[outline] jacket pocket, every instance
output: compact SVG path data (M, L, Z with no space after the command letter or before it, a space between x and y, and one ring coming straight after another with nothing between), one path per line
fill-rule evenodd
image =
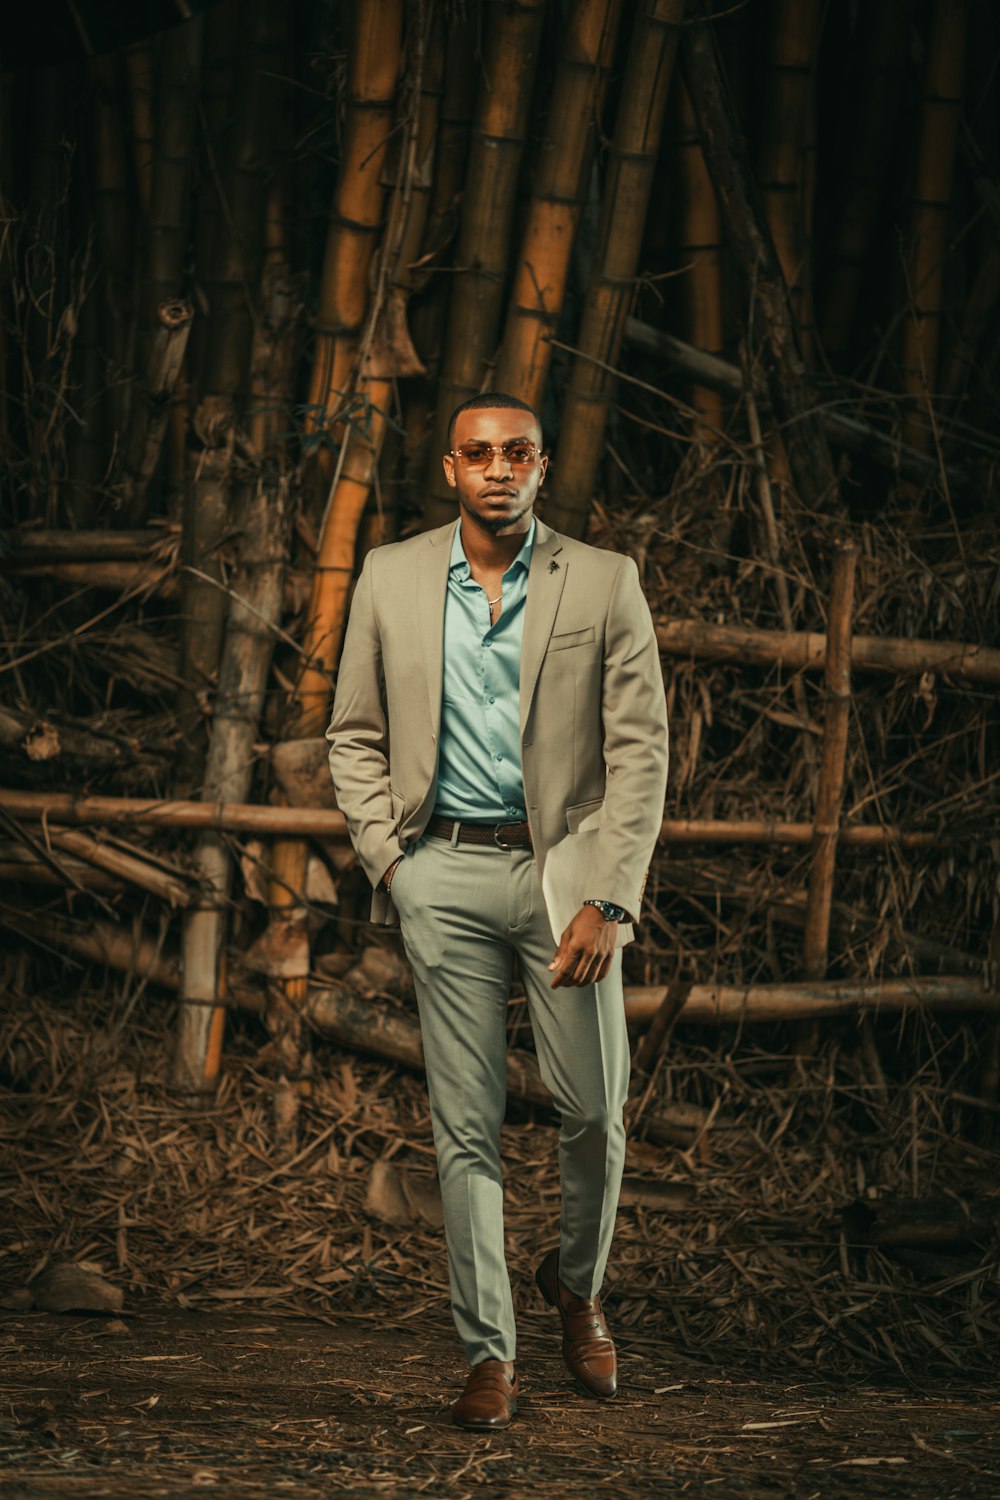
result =
M599 797L566 808L566 820L569 833L576 833L581 823L592 814L603 809L604 797Z
M550 652L565 649L576 646L593 643L595 639L595 627L591 625L578 630L552 635L549 640L547 651Z

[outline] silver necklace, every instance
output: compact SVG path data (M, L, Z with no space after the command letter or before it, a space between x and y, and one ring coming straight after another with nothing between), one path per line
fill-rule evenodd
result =
M487 598L488 605L492 607L502 601L502 589L500 594L494 599Z

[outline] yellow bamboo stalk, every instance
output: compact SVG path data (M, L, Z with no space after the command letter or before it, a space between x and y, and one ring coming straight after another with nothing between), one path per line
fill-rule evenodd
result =
M724 348L722 284L722 239L720 214L715 190L703 155L697 121L685 82L678 77L673 92L676 108L674 152L678 170L680 193L677 216L678 234L677 252L689 314L689 339L696 349L718 356ZM691 405L703 420L696 428L696 438L710 443L723 424L724 404L718 389L695 383L691 390Z
M643 0L636 16L622 89L603 197L597 252L577 341L580 354L573 362L559 427L559 444L545 509L547 519L558 530L581 537L586 529L594 482L603 447L605 421L611 397L612 381L638 261L684 6L683 0Z
M511 392L540 410L552 355L548 334L554 333L564 304L572 247L589 184L604 77L611 63L621 8L620 0L575 0L560 44L558 64L547 116L546 133L539 151L534 186L521 247L515 264L514 281L494 381L497 390Z
M328 519L323 529L309 611L309 621L303 643L306 662L296 689L295 738L324 732L328 719L330 687L343 633L347 601L353 576L357 529L370 492L392 397L392 380L374 374L362 384L364 411L353 417L345 441L340 471L330 502Z
M936 381L942 314L943 277L958 131L960 121L968 9L967 0L935 0L927 58L909 248L906 271L911 312L904 322L900 357L903 389L909 400L902 426L903 441L925 452L930 446L933 417L931 403Z
M447 446L448 422L452 408L482 388L499 335L519 170L526 135L544 10L543 0L521 0L517 6L494 6L490 12L483 83L473 130L451 296L433 431L427 454L423 523L426 528L441 524L455 514L455 502L445 480L440 459Z
M843 159L843 181L834 225L831 264L824 279L821 303L820 334L824 354L835 363L849 352L858 303L869 257L873 234L883 202L895 133L906 54L906 30L909 22L910 0L881 0L876 4L859 7L856 29L850 34L852 70L856 83L846 89L839 135L847 144Z
M809 267L805 227L811 220L811 206L806 205L806 150L814 131L810 117L813 103L812 83L824 7L823 0L778 0L773 16L768 62L763 91L764 110L758 165L758 177L763 207L788 288L792 311L799 328L804 359L809 360L808 318L806 310Z
M348 62L348 85L343 158L334 195L319 292L316 322L317 336L306 413L306 432L314 434L328 428L350 393L352 369L357 359L359 336L368 304L370 266L382 220L385 192L383 177L401 55L403 0L360 0L354 5ZM322 470L329 474L334 456L325 447L319 451Z

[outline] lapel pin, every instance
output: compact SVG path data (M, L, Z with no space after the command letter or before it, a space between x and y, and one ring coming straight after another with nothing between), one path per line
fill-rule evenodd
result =
M552 573L558 570L559 566L558 562L554 559L549 562L548 572Z

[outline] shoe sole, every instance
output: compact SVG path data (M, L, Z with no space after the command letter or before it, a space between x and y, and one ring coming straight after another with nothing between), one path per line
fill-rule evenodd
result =
M490 1422L457 1422L453 1420L453 1424L461 1430L484 1431L497 1431L504 1430L510 1425L510 1421L518 1414L518 1404L515 1400L511 1405L509 1419L504 1423Z

